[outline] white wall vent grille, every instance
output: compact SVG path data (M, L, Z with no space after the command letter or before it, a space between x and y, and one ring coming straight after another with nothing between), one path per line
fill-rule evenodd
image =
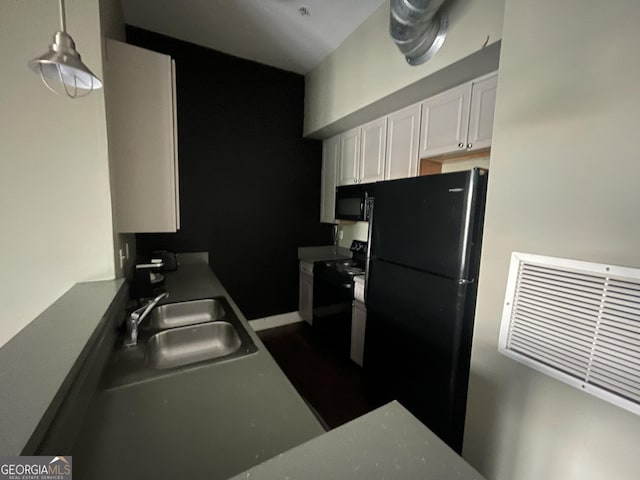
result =
M512 256L499 339L499 352L539 371L640 415L640 269L635 269L513 252Z

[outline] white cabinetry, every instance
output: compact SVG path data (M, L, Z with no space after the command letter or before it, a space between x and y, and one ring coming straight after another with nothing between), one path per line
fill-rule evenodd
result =
M359 166L358 183L369 183L384 180L385 157L387 129L387 120L386 117L374 121L367 124L362 127L361 136L361 156Z
M469 114L469 105L471 93L471 84L465 84L430 98L422 103L422 113L420 143L420 158L443 154L466 148Z
M365 335L366 319L366 308L364 304L358 301L354 301L352 305L352 317L351 340L350 358L356 363L361 366L363 365Z
M498 72L493 72L413 105L329 139L323 143L323 164L321 221L331 223L335 222L335 187L331 185L333 161L337 158L336 186L373 182L417 176L421 158L467 152L491 147Z
M306 262L300 262L299 291L299 309L298 313L303 320L312 325L313 315L313 264Z
M495 92L497 84L497 73L493 73L437 95L422 102L422 112L420 140L420 158L429 157L461 151L469 151L489 147L491 143L491 137L493 125L493 116L495 105Z
M105 92L109 143L112 172L114 211L117 231L122 232L175 232L180 228L179 208L175 77L175 64L169 56L112 40L107 41L107 52Z
M492 138L497 87L497 72L488 76L483 77L472 82L472 88L470 114L468 133L467 148L472 150L490 147Z
M336 136L323 141L322 179L321 177L321 204L320 221L323 223L336 223L335 216L335 198L340 149L340 136Z
M341 135L340 148L340 165L338 179L338 185L346 185L379 181L384 179L386 132L387 121L385 117L348 131Z
M419 160L418 150L419 146L420 118L421 105L413 105L392 114L387 117L386 165L384 179L388 180L412 177L417 175L418 164Z
M361 128L359 127L343 133L340 137L340 163L338 179L338 185L347 185L357 183L358 177L358 172L360 157Z

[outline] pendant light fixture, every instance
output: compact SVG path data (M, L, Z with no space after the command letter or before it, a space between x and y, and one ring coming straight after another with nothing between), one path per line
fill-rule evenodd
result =
M60 10L60 31L56 32L48 52L29 62L30 69L39 74L45 85L55 93L66 95L71 98L81 97L89 94L94 90L102 88L102 81L81 61L81 57L75 48L75 43L70 35L66 31L66 21L64 0L59 0Z

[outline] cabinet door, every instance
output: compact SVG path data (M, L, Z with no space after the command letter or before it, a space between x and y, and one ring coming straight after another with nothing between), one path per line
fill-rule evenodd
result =
M488 76L472 82L471 101L467 149L472 150L490 147L492 137L497 86L497 72Z
M174 163L174 179L176 211L175 210L176 222L176 230L180 230L180 223L181 219L180 212L180 205L179 201L180 197L179 180L178 146L177 106L177 96L176 73L175 60L171 59L172 86L172 96L173 118L173 141Z
M340 167L338 179L338 185L348 185L357 183L359 176L360 142L361 137L360 134L361 129L359 127L343 133L340 137Z
M385 180L389 180L412 177L417 175L418 164L419 132L421 106L417 104L394 113L388 116L387 129Z
M302 319L312 325L313 317L313 276L301 273L299 279L299 314Z
M384 175L386 148L387 118L385 117L364 125L361 130L361 150L358 183L367 183L384 180Z
M110 159L112 171L114 211L116 229L120 232L174 232L179 228L177 186L177 164L174 107L174 70L169 56L108 39L105 75L105 93Z
M356 363L361 366L363 365L366 319L366 306L363 304L354 300L352 310L352 319L351 342L350 358Z
M420 145L420 158L444 154L466 149L471 88L471 84L467 83L422 102Z
M337 178L337 167L339 162L340 136L336 136L323 141L323 156L322 167L321 190L321 216L320 221L324 223L335 223L335 193Z

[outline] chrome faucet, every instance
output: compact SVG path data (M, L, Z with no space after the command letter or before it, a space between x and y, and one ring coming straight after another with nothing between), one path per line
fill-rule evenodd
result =
M127 328L128 336L123 343L125 347L137 346L138 328L140 324L157 304L163 299L168 297L169 293L162 293L138 309L132 312L127 320Z

